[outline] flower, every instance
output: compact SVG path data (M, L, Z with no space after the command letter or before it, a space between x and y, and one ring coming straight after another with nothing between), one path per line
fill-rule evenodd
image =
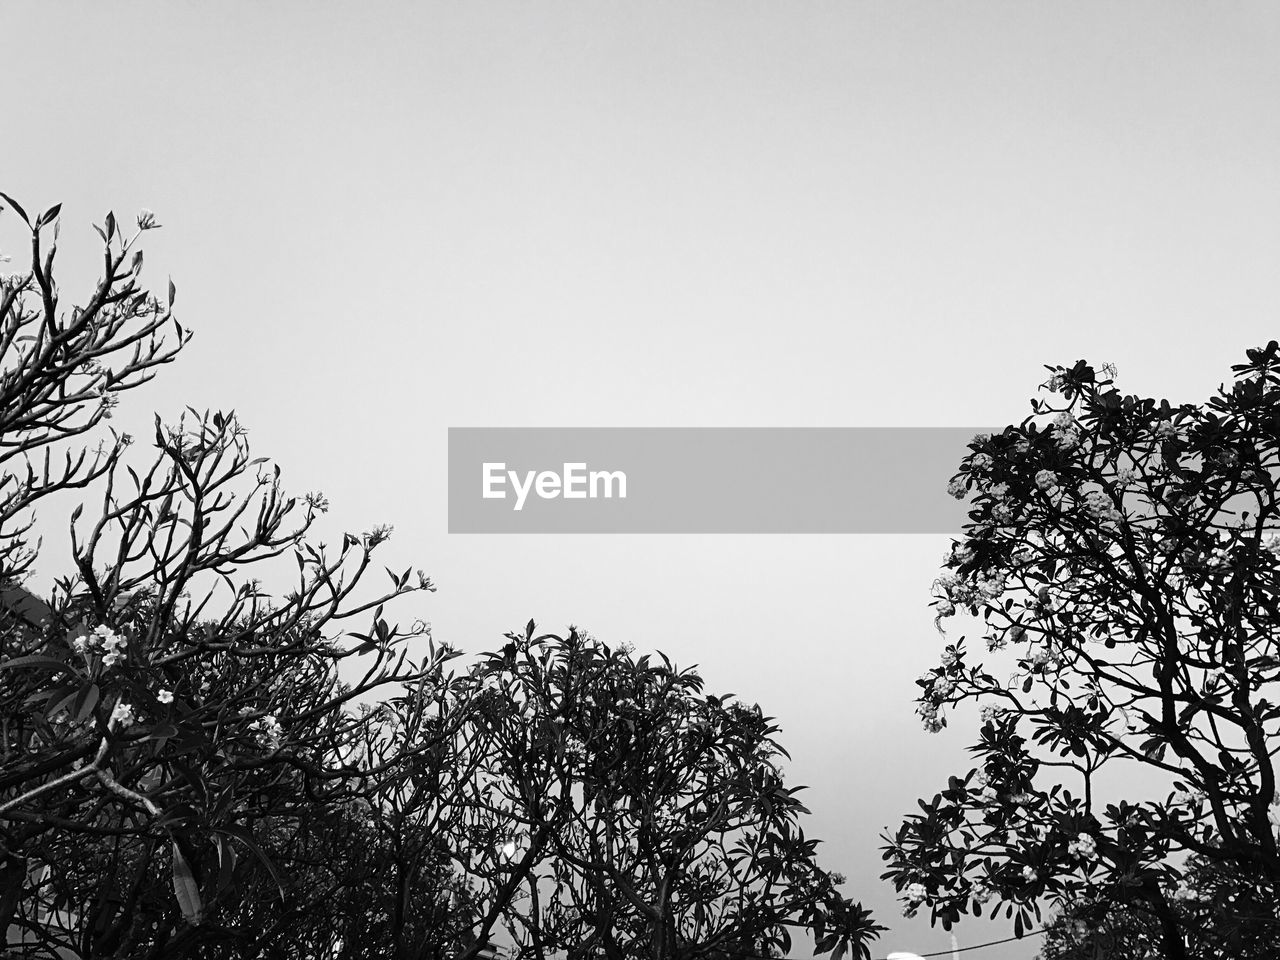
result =
M927 897L927 888L919 882L910 884L905 888L904 893L906 899L912 903L917 904L924 902Z
M947 489L949 495L956 499L964 499L966 492L965 485L963 479L956 477L951 480Z
M163 704L171 704L174 698L171 690L161 688L156 695L159 702Z
M1177 437L1178 433L1177 427L1170 421L1164 420L1158 423L1156 427L1156 435L1162 439L1173 439Z
M1261 547L1265 551L1269 552L1274 556L1280 557L1280 534L1273 532L1263 537Z
M927 732L936 733L944 729L945 723L939 716L939 708L937 704L925 701L918 704L916 711L922 720L922 724Z
M1022 868L1022 876L1029 882L1033 882L1037 879L1038 875L1035 869L1029 865Z
M250 729L256 732L262 745L273 751L279 749L282 739L282 727L273 715L267 714L250 724Z
M131 725L134 721L134 712L132 706L124 701L120 701L113 708L110 719L112 723L114 723L122 727Z
M161 225L156 222L156 215L149 209L143 208L139 213L136 222L140 230L158 229Z
M1070 412L1064 411L1055 418L1052 427L1057 436L1057 445L1060 450L1070 450L1078 444L1080 429Z
M1050 494L1057 489L1058 485L1056 476L1051 470L1043 469L1036 473L1035 478L1035 482L1038 488Z
M1091 491L1085 495L1083 505L1085 510L1096 520L1111 521L1118 521L1123 518L1121 513L1117 510L1108 496L1103 491Z
M1096 842L1092 836L1085 832L1079 832L1077 839L1068 844L1068 853L1073 856L1083 859L1090 859L1096 854Z

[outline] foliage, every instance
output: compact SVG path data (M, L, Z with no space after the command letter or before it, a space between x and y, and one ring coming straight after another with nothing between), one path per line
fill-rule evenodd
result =
M739 958L785 952L797 927L814 935L819 952L865 957L878 929L863 909L840 895L799 824L805 810L782 779L776 725L755 708L703 693L698 675L609 648L583 635L511 634L506 648L463 670L420 622L405 630L384 618L385 604L434 587L423 573L388 571L389 588L371 588L372 556L391 532L382 526L327 547L313 532L327 504L322 494L288 495L277 467L253 456L235 415L188 410L175 424L155 423L151 460L140 463L129 436L107 429L117 395L145 382L190 340L173 313L174 285L163 302L139 287L142 234L159 226L145 210L128 238L110 214L100 228L104 271L84 306L63 307L53 273L59 208L34 218L0 194L31 232L30 268L0 279L0 804L0 932L26 956L470 960L506 931L523 957ZM39 600L21 585L41 558L33 511L62 494L81 501L69 518L73 569Z
M118 394L145 382L189 341L173 313L174 285L163 303L139 287L141 235L157 225L145 212L128 238L110 214L101 228L103 273L84 306L63 307L54 274L58 207L31 221L19 205L4 197L31 231L30 270L5 277L0 292L0 575L10 597L39 554L30 534L35 504L59 493L101 488L96 516L86 517L84 502L71 515L73 574L59 579L48 604L8 604L0 640L0 750L0 846L6 885L0 904L0 929L16 928L31 955L63 946L87 956L236 955L232 947L272 950L271 926L242 926L246 891L269 887L286 906L301 895L297 879L286 880L272 857L297 848L299 829L339 825L346 805L376 789L380 774L349 749L370 722L352 704L441 673L452 652L431 646L422 661L411 660L403 647L423 630L401 631L381 618L384 602L432 586L426 576L393 575L391 589L369 594L364 577L387 529L345 536L336 551L313 542L307 533L326 503L318 493L299 499L284 494L278 469L253 458L234 415L188 413L173 427L156 422L153 459L139 471L127 463L128 435L102 432ZM283 555L295 561L295 587L278 602L260 584ZM342 662L359 663L354 684L338 679ZM356 616L369 620L367 633L347 627ZM97 447L74 446L94 436Z
M1238 882L1234 874L1214 867L1198 857L1190 857L1184 869L1184 878L1172 903L1186 941L1187 955L1198 960L1269 960L1280 955L1280 922L1275 915L1276 891ZM1110 957L1130 957L1159 956L1162 946L1162 928L1158 917L1141 900L1122 905L1094 902L1070 903L1049 922L1039 956L1041 960L1100 960Z
M981 638L976 650L961 637L945 645L941 664L922 677L919 712L930 730L946 725L946 709L970 700L983 706L975 769L955 778L887 841L888 876L905 893L910 911L927 906L933 919L949 926L966 913L1004 910L1022 934L1045 902L1129 905L1157 917L1165 956L1184 957L1184 925L1174 904L1188 854L1258 890L1275 891L1280 875L1273 807L1277 797L1273 756L1280 719L1276 680L1280 673L1280 542L1276 498L1280 445L1280 347L1274 341L1234 368L1235 380L1200 407L1123 395L1113 385L1114 371L1080 362L1069 368L1050 368L1049 400L1033 401L1031 417L992 436L976 437L951 490L973 500L965 537L947 555L936 602L939 623L962 612L974 618ZM1145 789L1145 800L1107 802L1125 768Z
M484 657L470 675L477 692L475 777L466 812L467 834L477 841L458 867L488 888L518 890L501 912L523 958L564 951L568 957L675 958L782 955L791 948L791 927L812 931L819 951L868 957L868 944L880 928L836 890L839 879L816 865L817 841L806 838L799 822L807 811L783 778L778 761L787 755L775 738L779 728L755 706L707 693L697 673L678 669L665 657L636 657L580 633L536 635L532 621L524 633L509 633L504 649Z

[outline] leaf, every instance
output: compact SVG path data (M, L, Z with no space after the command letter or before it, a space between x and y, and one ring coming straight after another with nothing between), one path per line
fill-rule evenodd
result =
M171 310L176 296L176 287L171 278L168 283L168 305Z
M43 213L37 221L37 228L41 227L51 222L57 218L61 208L61 202L50 208Z
M89 717L99 702L100 696L100 689L96 683L91 683L81 690L76 702L77 706L76 711L77 720L82 721Z
M5 193L0 192L0 198L7 202L22 219L29 228L31 223L24 209L18 203Z
M224 827L217 831L238 840L251 850L268 871L277 885L282 901L285 897L284 882L275 865L248 830L240 827Z
M199 925L203 918L203 906L190 864L182 854L176 842L172 843L173 874L173 884L176 896L184 917L193 926Z

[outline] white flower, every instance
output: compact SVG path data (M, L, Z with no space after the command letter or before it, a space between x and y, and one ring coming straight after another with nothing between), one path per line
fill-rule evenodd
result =
M1022 875L1027 881L1032 882L1036 880L1038 875L1035 869L1028 865L1022 868Z
M156 222L156 215L149 209L143 208L139 213L136 221L139 229L144 230L159 228L161 225Z
M120 701L114 707L111 714L111 721L119 726L123 727L131 725L134 721L134 712L132 706L124 701Z
M504 860L508 862L522 856L524 852L523 847L517 840L519 838L513 838L506 841L498 850L499 856Z
M272 751L277 750L282 742L282 729L275 716L267 714L255 721L249 727L258 734L261 743Z
M1058 488L1057 478L1053 471L1046 469L1042 469L1035 474L1035 482L1038 488L1044 491L1051 493Z
M1156 435L1163 439L1172 439L1177 437L1178 433L1177 427L1170 421L1165 420L1158 423L1156 429Z
M171 704L173 701L173 694L171 690L161 688L156 695L159 702L163 704Z
M908 901L914 904L918 904L924 902L927 897L927 889L922 883L912 883L907 886L904 891L904 895Z
M1089 859L1093 857L1096 852L1096 842L1092 836L1085 832L1080 832L1076 840L1068 844L1068 853L1082 859Z
M1103 491L1091 491L1085 495L1083 504L1084 508L1094 519L1103 520L1118 521L1122 519L1122 514L1116 509L1108 496Z
M957 477L951 480L947 489L948 493L955 499L964 499L966 492L965 484L962 478Z

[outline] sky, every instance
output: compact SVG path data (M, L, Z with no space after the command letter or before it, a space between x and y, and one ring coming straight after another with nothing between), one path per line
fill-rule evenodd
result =
M329 522L357 531L394 524L387 565L424 567L440 590L402 609L466 651L488 650L531 617L550 629L577 623L607 642L663 651L778 718L828 863L891 929L878 953L948 949L950 935L904 918L880 875L879 834L967 765L965 728L928 736L913 715L914 678L939 656L928 605L946 536L449 536L446 523L446 429L465 426L961 426L1019 421L1048 363L1113 361L1122 390L1179 401L1203 401L1249 348L1273 338L1280 286L1280 7L1270 3L812 2L273 2L6 3L0 11L0 188L32 210L62 202L62 283L84 289L96 275L94 222L112 208L126 224L145 206L165 227L147 236L147 280L177 283L179 318L197 334L177 365L123 401L124 426L194 408L234 409L295 491L322 490L334 505ZM972 922L959 930L961 946L1005 935L1005 927ZM0 251L22 249L12 215L0 216ZM1033 955L1021 945L967 954L996 960Z

